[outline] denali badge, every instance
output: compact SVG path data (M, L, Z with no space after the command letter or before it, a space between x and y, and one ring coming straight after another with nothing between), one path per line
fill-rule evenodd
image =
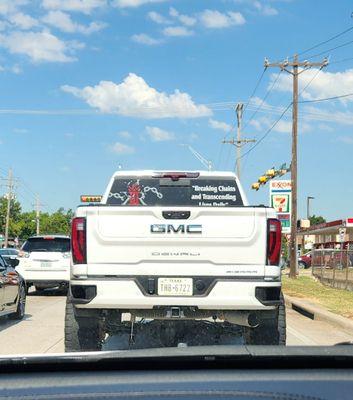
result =
M202 225L181 225L175 226L171 224L152 224L150 227L150 232L156 234L174 233L189 234L202 234Z

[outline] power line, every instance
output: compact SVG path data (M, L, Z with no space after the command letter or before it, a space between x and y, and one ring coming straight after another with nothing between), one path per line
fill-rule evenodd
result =
M244 112L245 112L248 106L251 99L255 94L262 80L267 69L266 67L265 67L262 72L262 73L259 78L249 98L244 107Z
M260 110L264 103L267 98L273 89L279 78L282 72L282 70L280 70L276 77L271 86L260 103L251 116L245 123L243 128L245 131L245 129L253 119L259 110Z
M344 47L353 43L353 40L351 40L342 44L331 48L316 54L312 55L307 58L308 60L326 54L326 55L330 52L340 48Z
M353 57L349 57L351 58L347 58L331 62L330 60L330 65L335 64L336 64L349 61L353 60Z
M347 94L334 96L325 98L321 98L313 100L302 100L298 102L300 103L312 103L328 101L334 100L342 98L350 97L353 96L353 93L349 93Z
M353 26L337 34L332 37L317 44L299 53L298 56L300 56L312 50L333 40L334 40L339 37L352 30L353 30Z
M290 102L281 114L280 116L271 126L265 133L249 150L242 154L241 158L245 157L248 154L262 142L269 134L275 127L280 121L291 106L292 104L292 102Z

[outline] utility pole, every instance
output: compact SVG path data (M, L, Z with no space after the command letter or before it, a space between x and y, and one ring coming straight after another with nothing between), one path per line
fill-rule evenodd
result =
M35 218L36 224L36 235L39 235L40 233L40 219L41 207L45 206L45 204L43 204L40 202L40 198L39 195L36 195L36 200L35 204L32 204L33 207L35 207L36 213L36 220Z
M233 138L229 140L223 140L222 143L225 144L230 144L236 146L236 165L237 175L238 179L240 179L241 169L241 149L244 144L257 142L256 141L255 139L241 139L241 135L242 121L244 104L242 103L238 103L235 109L237 117L237 140Z
M310 62L306 61L300 62L296 53L292 61L286 61L279 63L269 63L266 58L264 64L265 68L272 67L277 67L289 73L293 76L293 91L292 114L292 150L291 173L291 184L292 188L291 205L291 224L290 247L290 278L296 278L297 274L297 139L298 117L298 78L301 73L312 67L318 67L321 69L329 64L326 58L321 62ZM287 67L293 67L290 71ZM298 70L300 66L302 69Z
M40 205L39 195L37 195L36 198L36 205L35 203L36 209L36 235L39 235L40 231L40 211L41 203Z
M6 188L7 187L8 188L7 195L7 209L6 213L5 232L5 237L4 246L8 248L8 239L9 227L10 217L11 205L11 201L13 197L13 186L14 188L13 179L13 174L12 169L9 169L9 171Z
M237 121L237 143L241 143L241 130L242 124L243 110L244 104L242 103L238 103L236 107ZM238 146L236 147L237 153L236 165L237 167L237 173L238 179L240 179L240 175L241 171L240 172L241 164L240 158L241 156L241 148L242 147Z

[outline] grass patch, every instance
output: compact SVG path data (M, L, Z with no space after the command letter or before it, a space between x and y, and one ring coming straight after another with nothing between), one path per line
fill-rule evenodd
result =
M343 316L353 319L353 292L328 287L316 281L310 276L300 276L296 279L290 279L288 276L282 275L283 292L287 295L308 300L316 303L330 311Z

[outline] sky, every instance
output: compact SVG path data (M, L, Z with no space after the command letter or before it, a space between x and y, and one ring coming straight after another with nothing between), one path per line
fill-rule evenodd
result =
M330 64L321 70L314 67L302 72L299 79L300 95L299 116L298 156L299 216L306 216L306 196L313 196L311 211L330 220L353 215L352 155L353 147L353 96L318 103L313 100L353 93L353 29L322 45L314 47L353 26L352 5L348 0L318 2L312 0L0 0L0 177L4 178L11 167L16 178L16 193L25 210L32 209L37 193L45 211L54 211L60 207L75 208L81 194L102 194L111 175L118 169L161 169L196 170L205 168L187 147L194 148L218 170L235 170L235 148L221 141L233 138L236 121L235 104L244 102L243 136L259 142L244 145L241 180L251 204L268 204L268 185L257 192L250 190L251 184L269 168L291 163L291 108L269 132L271 127L292 100L292 75L275 67L264 70L265 57L271 62L283 61L299 52L301 60L320 62L327 56Z

